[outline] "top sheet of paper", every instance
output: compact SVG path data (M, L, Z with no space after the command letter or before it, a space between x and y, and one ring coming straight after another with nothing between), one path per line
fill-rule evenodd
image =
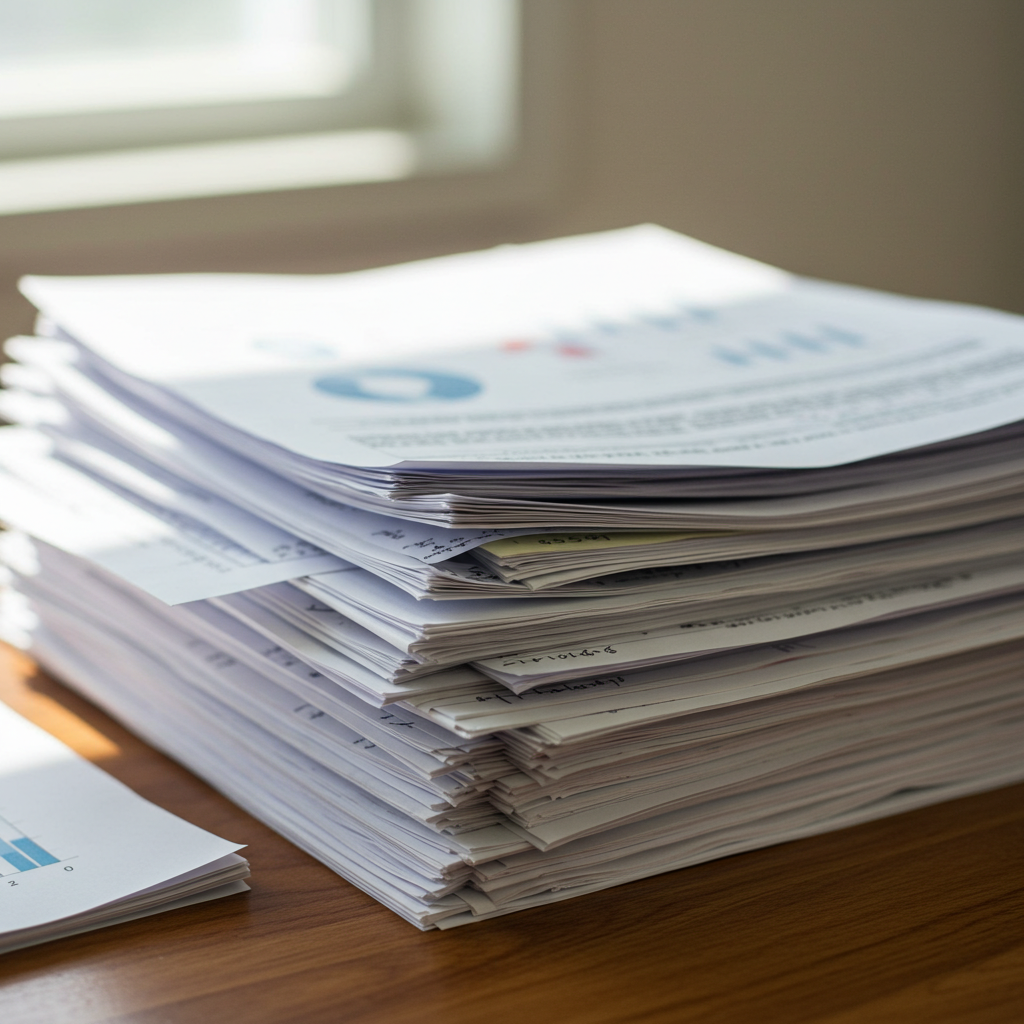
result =
M511 247L347 275L308 277L216 275L98 278L26 278L22 289L50 318L112 365L166 388L213 416L301 455L350 466L453 466L531 464L806 467L841 464L985 430L1019 419L1024 405L1024 319L978 308L915 300L811 282L649 225L600 235Z

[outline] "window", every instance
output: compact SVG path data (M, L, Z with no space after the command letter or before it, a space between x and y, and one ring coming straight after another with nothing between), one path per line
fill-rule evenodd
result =
M399 180L508 166L522 140L520 4L515 0L31 0L0 0L0 214Z

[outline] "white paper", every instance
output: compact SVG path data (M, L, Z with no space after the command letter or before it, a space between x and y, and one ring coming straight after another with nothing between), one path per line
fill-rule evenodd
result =
M0 930L0 935L53 922L119 900L209 864L242 847L197 828L148 802L0 703Z
M175 604L243 590L344 566L345 562L251 517L231 530L246 543L239 543L185 511L153 500L144 504L132 502L67 464L49 457L40 437L19 428L0 428L0 518L10 526L91 560L168 603Z
M573 719L579 729L567 725L567 735L596 735L627 727L764 697L795 689L1020 639L1024 634L1024 603L1018 595L801 637L797 640L740 648L684 663L576 679L517 694L506 692L460 696L446 700L412 698L411 707L462 735L473 736ZM561 736L561 726L555 724L551 737Z
M507 684L539 685L559 679L578 678L582 673L616 671L635 666L668 662L750 644L771 643L928 609L936 606L966 602L981 597L1024 590L1024 560L1007 558L1004 565L950 571L918 580L828 596L746 614L701 621L682 621L673 627L609 636L598 636L590 643L473 661L477 668Z
M117 461L130 463L146 473L169 471L189 482L191 487L230 495L236 505L288 529L298 530L303 537L359 564L384 562L416 568L453 558L495 538L521 535L528 530L456 530L403 521L342 504L299 486L216 444L126 394L113 395L73 365L74 347L51 339L16 337L7 341L5 350L23 363L5 365L35 371L60 398L62 405L48 398L45 417L60 425L53 438L63 454L102 467L94 448ZM0 410L13 420L32 425L41 414L28 408L21 391L0 394Z
M1024 388L1024 321L1011 315L808 282L651 226L320 279L199 276L95 279L27 278L22 289L51 319L118 369L161 386L191 407L301 456L351 466L559 463L685 466L817 467L864 459L992 428L1019 419Z

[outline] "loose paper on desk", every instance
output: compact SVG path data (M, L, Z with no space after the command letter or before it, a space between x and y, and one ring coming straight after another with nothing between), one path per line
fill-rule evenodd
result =
M233 854L242 847L211 834L151 804L9 708L0 703L0 952L28 936L38 942L37 930L65 922L180 881L182 876L235 870L245 862Z

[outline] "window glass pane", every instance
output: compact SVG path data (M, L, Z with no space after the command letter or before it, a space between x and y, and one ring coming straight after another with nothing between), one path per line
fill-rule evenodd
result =
M0 0L0 118L13 118L61 115L78 112L196 105L339 94L352 82L368 58L370 38L369 0L31 0Z
M0 218L4 214L225 194L307 188L492 168L506 161L518 145L519 0L0 0Z
M243 5L233 0L46 0L0 0L0 22L4 26L0 38L0 59L51 58L100 51L180 47L226 42L237 34Z

